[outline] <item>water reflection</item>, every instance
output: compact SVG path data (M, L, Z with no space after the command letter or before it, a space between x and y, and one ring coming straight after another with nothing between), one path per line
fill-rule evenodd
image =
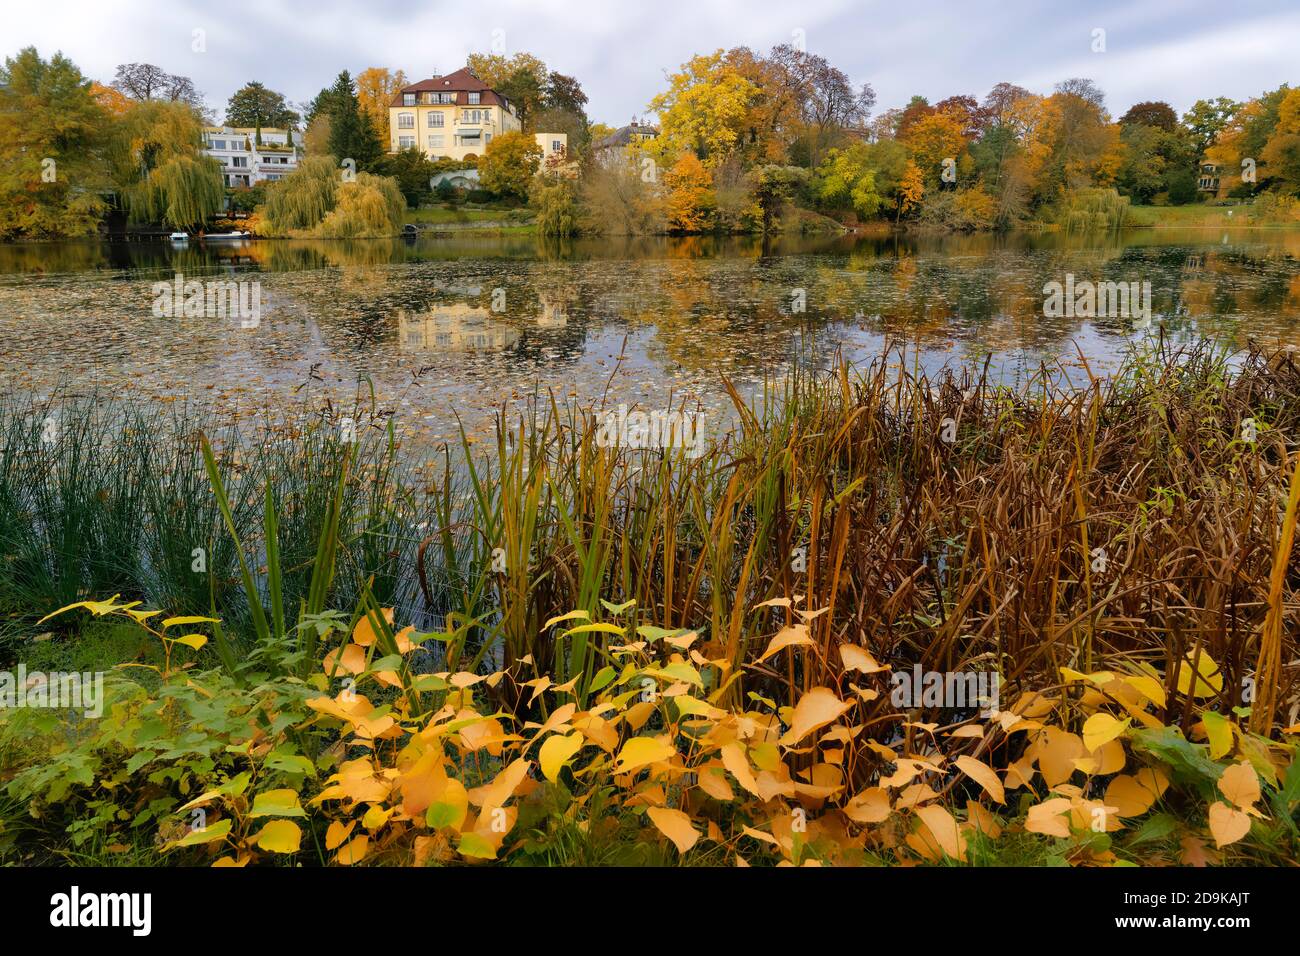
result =
M46 390L59 383L93 382L152 397L186 396L230 407L280 401L296 390L343 394L368 375L382 401L414 413L435 436L450 436L456 416L472 421L540 387L583 399L663 404L666 395L725 404L721 375L747 388L795 362L826 363L837 349L854 358L875 357L887 341L914 344L924 365L987 357L1010 377L1041 361L1076 361L1080 351L1095 370L1113 366L1129 341L1144 334L1130 318L1045 317L1042 287L1069 274L1092 282L1150 282L1153 326L1185 341L1206 335L1239 348L1250 340L1300 345L1300 231L1280 230L1144 230L1109 236L791 237L768 243L746 238L610 239L544 243L527 236L343 242L277 241L234 243L52 243L0 247L0 347L6 356L0 388ZM222 319L155 318L150 311L152 281L175 274L257 279L263 292L263 322L254 330Z

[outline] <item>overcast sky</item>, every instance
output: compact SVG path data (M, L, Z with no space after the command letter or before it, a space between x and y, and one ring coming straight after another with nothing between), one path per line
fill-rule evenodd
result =
M1097 80L1115 117L1137 101L1166 100L1181 112L1198 98L1226 95L1240 100L1287 82L1300 83L1300 4L1259 0L1152 0L1118 2L879 0L489 0L469 2L302 0L4 0L0 50L5 55L34 44L44 56L61 49L89 76L108 83L118 62L150 62L193 79L220 118L229 95L246 81L257 79L298 103L312 97L342 69L401 68L413 80L455 70L474 51L532 52L555 70L576 76L589 97L589 118L617 126L644 112L648 100L664 86L664 74L695 53L745 44L759 51L803 37L808 51L825 55L857 84L869 81L878 93L878 110L904 104L914 93L936 100L961 92L981 97L995 83L1007 80L1043 93L1065 77L1084 76ZM205 30L206 53L192 50L194 30ZM1105 52L1093 52L1095 30L1104 30Z

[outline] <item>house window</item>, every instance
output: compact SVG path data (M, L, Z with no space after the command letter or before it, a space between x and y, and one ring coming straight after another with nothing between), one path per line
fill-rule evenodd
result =
M411 106L415 105L416 99L416 93L403 93L403 106Z
M398 127L401 129L413 129L415 125L415 118L413 113L399 113L398 120Z
M403 149L410 148L415 146L415 136L399 136L398 140L399 144L399 148Z
M240 168L247 167L248 162L247 157L232 157L232 166Z
M468 92L468 103L472 105L476 105L480 103L480 92Z
M214 140L212 144L212 148L219 150L223 150L227 149L225 140Z
M561 140L553 140L551 146L552 152L557 153L563 152L563 146Z
M492 138L492 133L486 133L484 141L485 145L491 142Z
M474 125L481 124L483 111L479 110L463 110L463 122Z
M428 146L431 148L440 148L444 146L444 136L440 134L430 134L428 137Z
M428 114L428 126L431 128L441 128L444 126L445 118L443 112L434 112Z

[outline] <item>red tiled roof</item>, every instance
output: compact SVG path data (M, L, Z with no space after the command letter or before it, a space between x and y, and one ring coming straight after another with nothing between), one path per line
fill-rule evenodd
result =
M466 67L444 76L430 78L401 88L394 97L391 106L402 106L403 93L439 92L456 94L455 104L459 106L482 105L504 105L513 112L514 108L505 97L490 88ZM480 92L480 103L470 105L467 94L471 92Z

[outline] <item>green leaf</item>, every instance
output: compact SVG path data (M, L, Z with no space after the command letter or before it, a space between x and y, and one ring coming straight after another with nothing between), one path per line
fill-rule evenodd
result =
M224 838L230 831L232 822L228 817L208 826L194 830L182 838L169 844L177 847L198 845L207 843Z
M266 791L256 794L252 809L249 814L250 819L265 816L298 817L305 817L305 813L300 805L298 793L290 788Z
M464 856L486 859L496 859L496 849L484 838L478 834L471 831L461 834L457 849Z
M266 767L290 773L304 774L315 777L316 769L311 760L303 756L275 751L268 756L265 762Z
M591 693L597 693L611 682L618 673L613 666L606 666L594 675L590 688Z

